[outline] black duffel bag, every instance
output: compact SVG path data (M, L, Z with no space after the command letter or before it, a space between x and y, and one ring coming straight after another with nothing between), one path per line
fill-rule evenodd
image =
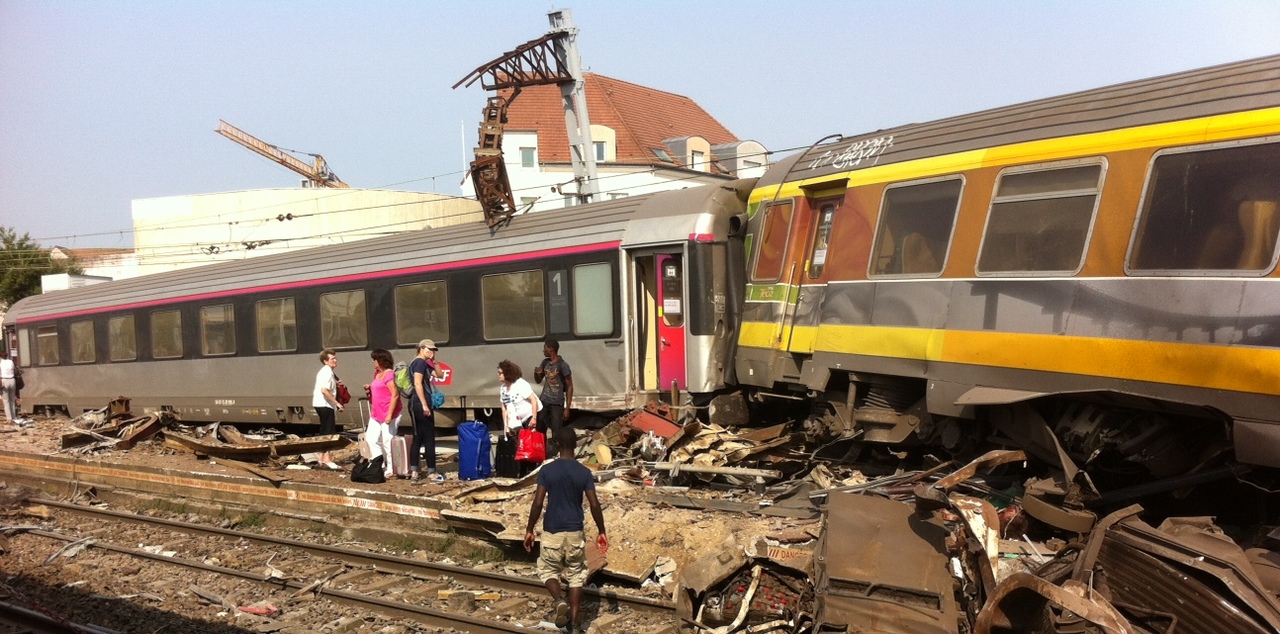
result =
M384 456L379 456L371 460L366 460L361 457L352 470L351 475L352 482L369 483L386 483L384 467Z

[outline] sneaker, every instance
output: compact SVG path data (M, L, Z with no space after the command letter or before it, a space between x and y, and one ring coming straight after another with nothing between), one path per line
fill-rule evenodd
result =
M328 469L332 470L337 471L341 470L341 467L337 464L333 462L328 462L324 464Z
M431 483L436 484L445 482L446 479L444 475L439 473L433 473L428 476L427 480Z
M569 623L570 605L566 602L562 600L556 602L552 615L554 625L558 628L565 628Z

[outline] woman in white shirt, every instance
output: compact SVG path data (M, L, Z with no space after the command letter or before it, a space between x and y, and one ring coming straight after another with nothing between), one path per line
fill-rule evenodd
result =
M336 413L344 410L343 404L337 400L338 386L339 381L335 373L338 362L335 350L326 348L320 355L320 360L322 365L315 378L313 389L313 405L320 422L319 435L337 434ZM337 471L340 467L332 461L331 454L326 451L321 454L319 461L321 465Z
M500 391L504 428L509 435L518 435L521 428L534 428L539 401L529 383L522 378L522 372L519 366L509 360L503 360L498 365L498 375L501 382ZM533 467L532 463L520 462L520 476L527 474Z

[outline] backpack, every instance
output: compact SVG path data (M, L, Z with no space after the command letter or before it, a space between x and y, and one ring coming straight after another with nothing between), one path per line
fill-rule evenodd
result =
M398 390L401 398L407 401L414 393L412 376L409 370L409 366L404 362L399 362L394 367L394 383Z

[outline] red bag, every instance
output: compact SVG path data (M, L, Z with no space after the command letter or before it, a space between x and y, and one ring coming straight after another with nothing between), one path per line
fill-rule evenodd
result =
M519 433L519 439L515 457L516 461L540 463L546 459L546 442L545 435L535 429L522 428Z
M344 405L348 404L351 400L351 395L348 389L342 381L335 375L334 377L336 382L337 392L335 396L335 399L339 404Z

